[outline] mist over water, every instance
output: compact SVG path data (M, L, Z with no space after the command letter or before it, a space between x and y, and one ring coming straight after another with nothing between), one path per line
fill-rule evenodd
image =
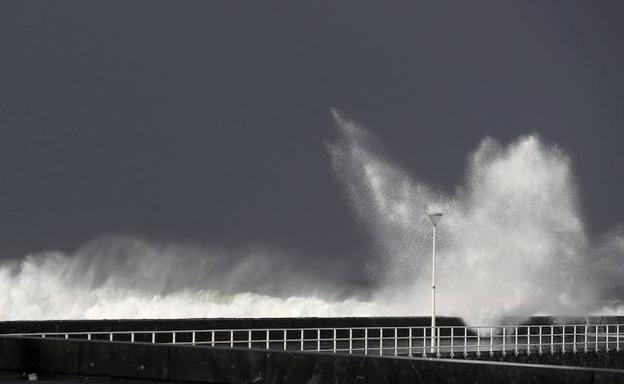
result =
M270 317L375 315L374 303L361 302L366 292L357 293L362 288L345 278L350 267L347 263L334 262L331 269L315 260L307 260L264 247L256 246L236 250L175 244L163 244L125 236L105 236L89 242L71 254L53 251L29 255L22 260L5 263L0 267L0 319L8 320L19 319L176 318L193 317Z
M440 209L444 214L437 228L437 314L463 317L470 324L494 324L506 316L611 314L624 313L620 300L624 295L624 229L618 226L596 240L590 239L585 228L570 158L557 146L545 143L536 135L523 136L506 145L486 136L467 159L465 180L453 191L439 191L387 159L376 138L356 123L334 112L337 134L326 146L333 170L355 212L376 244L376 257L362 262L338 259L326 266L327 258L303 258L268 247L249 247L236 250L179 244L163 244L129 237L109 236L93 240L71 254L51 251L0 264L0 319L233 317L430 315L431 227L426 214L430 208ZM370 279L370 287L351 283L348 277L363 269Z
M580 212L570 159L557 146L545 145L537 135L523 136L505 147L492 138L484 138L468 159L465 182L452 193L439 192L388 161L376 149L376 140L356 124L335 113L339 134L337 139L329 145L335 171L344 184L358 216L366 222L378 246L380 259L371 264L371 272L379 284L378 297L388 301L399 292L408 292L415 297L412 306L422 314L429 314L431 282L431 225L426 215L429 209L440 209L444 214L438 225L437 263L437 306L439 313L463 316L469 324L496 322L506 315L561 314L584 314L592 310L600 289L590 281L595 277L589 269L593 260Z

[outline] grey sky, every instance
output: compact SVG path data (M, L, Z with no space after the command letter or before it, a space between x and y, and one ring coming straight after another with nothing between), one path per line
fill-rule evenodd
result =
M0 256L6 258L52 248L69 250L99 235L117 233L230 246L263 243L322 257L358 255L370 249L368 235L358 223L330 168L324 142L334 134L329 108L335 107L371 128L393 158L416 177L449 190L463 181L465 157L487 133L506 142L524 133L539 132L546 142L558 144L572 156L589 231L598 234L624 219L624 158L622 147L624 120L624 3L579 1L378 2L86 1L31 2L1 0L0 9Z

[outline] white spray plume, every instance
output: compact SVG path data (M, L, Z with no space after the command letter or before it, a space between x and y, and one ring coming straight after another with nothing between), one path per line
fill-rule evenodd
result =
M328 147L335 172L345 187L357 213L366 223L379 248L380 257L372 264L371 272L380 284L375 299L394 303L397 297L416 314L430 314L431 266L431 225L425 214L434 208L444 214L437 226L436 286L438 311L443 315L460 315L470 324L494 323L509 315L564 314L584 315L596 309L596 293L603 290L602 284L613 279L590 283L589 277L595 274L589 243L580 214L577 193L569 157L555 145L544 145L537 134L524 136L504 147L492 138L485 138L468 158L465 185L459 186L454 194L440 193L387 160L376 150L375 139L357 124L334 111L339 135ZM622 245L610 247L612 260L622 260Z
M468 158L465 182L452 193L441 193L384 158L373 137L354 122L334 113L339 136L327 145L335 174L344 186L359 218L366 224L377 245L377 256L365 265L376 286L366 289L346 283L354 271L364 267L348 259L332 261L332 266L324 264L329 258L302 258L260 247L236 251L175 244L159 244L129 237L104 237L91 241L73 253L47 252L30 255L19 261L5 261L0 266L0 320L35 319L334 316L409 316L430 314L431 225L426 215L432 208L444 212L437 231L437 305L439 315L461 316L470 324L497 324L504 316L613 314L624 313L621 297L624 287L624 228L616 227L593 245L586 234L580 212L570 158L558 147L544 144L536 134L522 137L506 146L486 137Z
M258 247L236 252L221 249L156 243L124 236L106 236L91 241L72 254L49 252L26 256L23 260L3 263L0 267L0 320L50 319L157 318L212 317L268 317L373 315L381 311L376 304L363 301L354 296L345 298L345 293L337 293L342 287L318 283L319 277L313 275L320 271L331 281L331 272L311 262L302 265L300 259L292 261L286 255Z

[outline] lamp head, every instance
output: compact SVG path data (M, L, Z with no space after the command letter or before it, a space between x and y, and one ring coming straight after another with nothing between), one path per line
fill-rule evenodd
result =
M438 222L442 216L442 213L437 211L434 211L427 214L433 226L436 226Z

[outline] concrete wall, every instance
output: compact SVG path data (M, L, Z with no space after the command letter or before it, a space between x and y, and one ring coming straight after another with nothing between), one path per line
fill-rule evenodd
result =
M362 327L385 327L428 326L431 321L429 317L345 317L343 318L272 318L246 319L242 318L234 319L158 319L136 320L63 320L33 321L10 321L0 322L0 334L15 333L58 332L119 331L142 330L225 329L270 328ZM437 324L441 326L448 325L464 325L463 321L458 318L441 317L437 319Z
M561 365L566 366L589 367L599 368L624 369L624 351L618 352L614 351L606 352L602 351L597 353L592 351L587 353L580 352L574 353L569 352L563 353L542 353L544 354L532 353L531 355L521 354L516 356L512 353L508 353L503 357L500 352L494 353L494 356L489 356L489 353L483 353L481 357L472 359L475 361L512 362L514 363L533 364ZM460 354L457 358L462 359Z
M0 370L5 371L60 375L74 377L78 376L177 382L234 383L382 383L499 383L504 382L527 383L543 382L556 383L624 383L624 370L612 370L528 365L477 361L440 360L338 355L329 354L183 346L119 343L71 340L37 339L2 337L0 341Z
M8 321L0 322L0 334L15 333L56 332L119 331L142 330L173 330L196 329L225 329L258 328L349 327L392 327L425 326L430 325L430 317L345 317L343 318L284 318L242 319L159 319L137 320L64 320L32 321ZM545 317L519 318L509 318L505 320L505 324L553 324L618 323L624 324L624 316L614 317L561 317L557 318ZM438 317L436 323L440 326L454 325L459 326L464 325L463 319L452 317Z

